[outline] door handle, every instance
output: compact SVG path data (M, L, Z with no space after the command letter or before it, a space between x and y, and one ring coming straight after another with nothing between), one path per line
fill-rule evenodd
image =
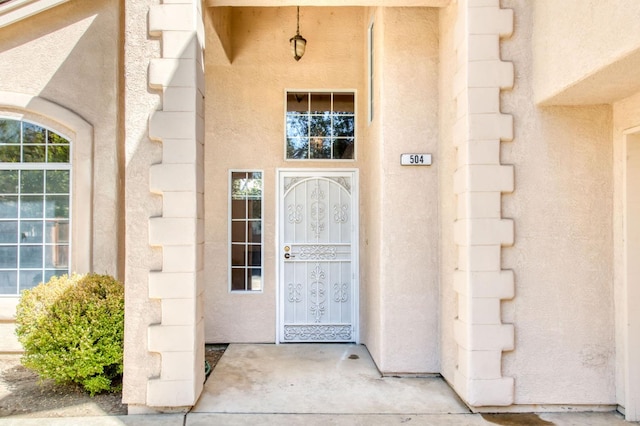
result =
M295 257L295 256L289 253L291 249L288 245L284 247L284 251L285 251L284 257L285 259L289 259Z

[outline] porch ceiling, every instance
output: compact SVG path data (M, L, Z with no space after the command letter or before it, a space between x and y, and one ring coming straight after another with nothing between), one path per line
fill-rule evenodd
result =
M397 7L443 7L449 4L452 0L206 0L206 6L211 7L229 6L238 7L273 7L296 6L328 6L332 7L341 6L374 6Z

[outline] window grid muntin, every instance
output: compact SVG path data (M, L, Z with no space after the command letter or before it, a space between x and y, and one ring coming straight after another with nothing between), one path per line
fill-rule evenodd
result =
M0 122L19 123L19 141L8 142L0 141L0 146L20 146L20 160L24 160L24 146L45 146L45 154L42 162L0 162L0 172L16 172L18 176L15 191L10 192L0 184L0 198L12 197L16 199L16 215L0 217L0 225L15 222L16 226L15 242L2 242L0 237L0 249L15 247L16 267L6 267L0 263L0 297L15 297L23 290L35 286L37 282L24 283L26 276L39 277L38 282L47 280L54 275L69 274L71 264L72 178L72 169L71 165L72 149L70 141L64 136L45 127L27 120L20 120L13 117L0 116ZM42 190L38 192L24 192L23 175L33 171L43 171ZM48 192L48 184L49 174L61 171L67 171L67 192ZM66 217L58 217L49 215L48 203L54 197L66 197L66 204L63 208L66 212ZM39 223L42 241L24 242L22 230L24 225ZM24 205L29 197L39 197L41 201L41 214L36 217L24 216ZM50 162L49 146L66 147L66 162ZM25 136L24 128L34 129L43 134L44 142L29 144L24 144ZM27 265L23 258L28 248L39 249L40 267ZM51 225L66 227L63 233L63 240L51 242L47 236ZM15 285L4 286L2 280L11 274L15 274ZM58 259L63 258L66 265L53 264L54 258ZM13 293L5 292L9 288L14 288ZM49 143L52 138L57 142Z
M70 164L71 154L71 145L69 139L49 129L32 122L25 120L17 120L14 118L0 116L0 122L11 123L19 123L19 131L18 138L8 142L0 141L0 164L6 163L9 164L24 163L43 164L52 164L57 163ZM10 150L6 148L18 148L18 158L14 161L3 161L4 153ZM43 161L32 161L28 159L26 153L30 151L37 152L36 148L41 148ZM66 161L52 161L55 150L63 148L64 157L66 157ZM35 135L42 134L42 141L34 141ZM33 135L25 140L25 133ZM3 131L0 136L3 136Z
M285 151L284 156L286 161L355 161L356 141L356 100L355 91L323 91L319 90L309 91L292 90L285 93ZM330 120L330 135L313 135L312 120L328 115ZM351 134L347 136L342 135L338 136L334 134L336 127L334 123L337 117L351 118ZM302 131L291 133L292 123L290 117L307 116L306 134L301 135ZM330 96L330 111L314 111L314 98L323 96ZM335 96L351 96L350 102L353 112L347 112L336 108ZM317 147L328 145L329 156L321 157L313 156L312 138L317 140ZM290 150L290 143L297 142L301 150L306 144L306 156L292 156ZM299 104L303 101L307 104L306 110L289 110L290 97L294 98ZM335 146L341 143L346 144L342 151L343 155L351 147L351 155L345 158L336 157Z
M264 191L263 172L256 170L230 170L229 175L229 218L229 291L236 293L258 293L263 291L264 283L263 261L264 255L263 232L263 207ZM234 186L236 181L241 179L259 181L259 190L253 195L246 197L238 195L234 197ZM244 228L244 233L242 241L236 239L233 234ZM256 242L255 233L250 234L250 227L257 227L259 231L259 238ZM242 288L234 287L234 280L243 279ZM242 213L240 217L233 217L238 212ZM239 202L242 202L242 208L238 208ZM243 258L237 259L238 253ZM251 252L257 254L250 257ZM254 210L250 211L251 206Z

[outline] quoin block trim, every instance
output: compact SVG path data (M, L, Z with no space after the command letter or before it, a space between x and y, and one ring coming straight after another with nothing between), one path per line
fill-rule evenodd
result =
M512 88L514 81L513 63L500 60L500 39L511 35L513 28L513 10L500 8L499 0L459 0L455 39L457 68L453 86L456 109L456 120L453 139L458 152L457 167L454 178L454 192L457 197L457 214L454 230L455 243L458 248L458 261L454 282L458 303L458 312L454 324L454 334L458 349L457 364L453 385L460 396L472 407L512 405L514 398L514 379L501 374L502 352L514 350L514 326L501 321L501 300L513 298L514 292L514 277L512 271L501 270L501 248L514 243L514 222L501 216L501 194L515 190L513 166L500 164L500 144L513 139L513 117L500 111L500 91Z
M203 250L204 244L203 192L204 92L203 38L201 2L193 0L165 0L163 4L151 5L148 16L149 34L161 38L161 58L150 58L148 73L148 86L161 92L162 108L149 116L149 137L162 144L162 162L151 167L149 171L149 191L163 196L162 216L149 218L149 245L163 248L162 270L149 271L149 298L160 300L161 323L148 326L148 351L158 353L161 359L160 376L147 380L147 407L187 407L195 404L203 388L204 372Z

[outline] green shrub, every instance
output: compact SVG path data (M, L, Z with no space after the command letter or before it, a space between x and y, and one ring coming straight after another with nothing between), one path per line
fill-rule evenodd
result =
M83 276L75 274L71 276L52 277L49 282L23 292L17 308L16 323L16 334L25 351L22 362L26 367L35 371L43 378L53 379L58 383L79 383L92 395L104 391L118 391L123 368L124 289L121 283L107 275L88 274Z

